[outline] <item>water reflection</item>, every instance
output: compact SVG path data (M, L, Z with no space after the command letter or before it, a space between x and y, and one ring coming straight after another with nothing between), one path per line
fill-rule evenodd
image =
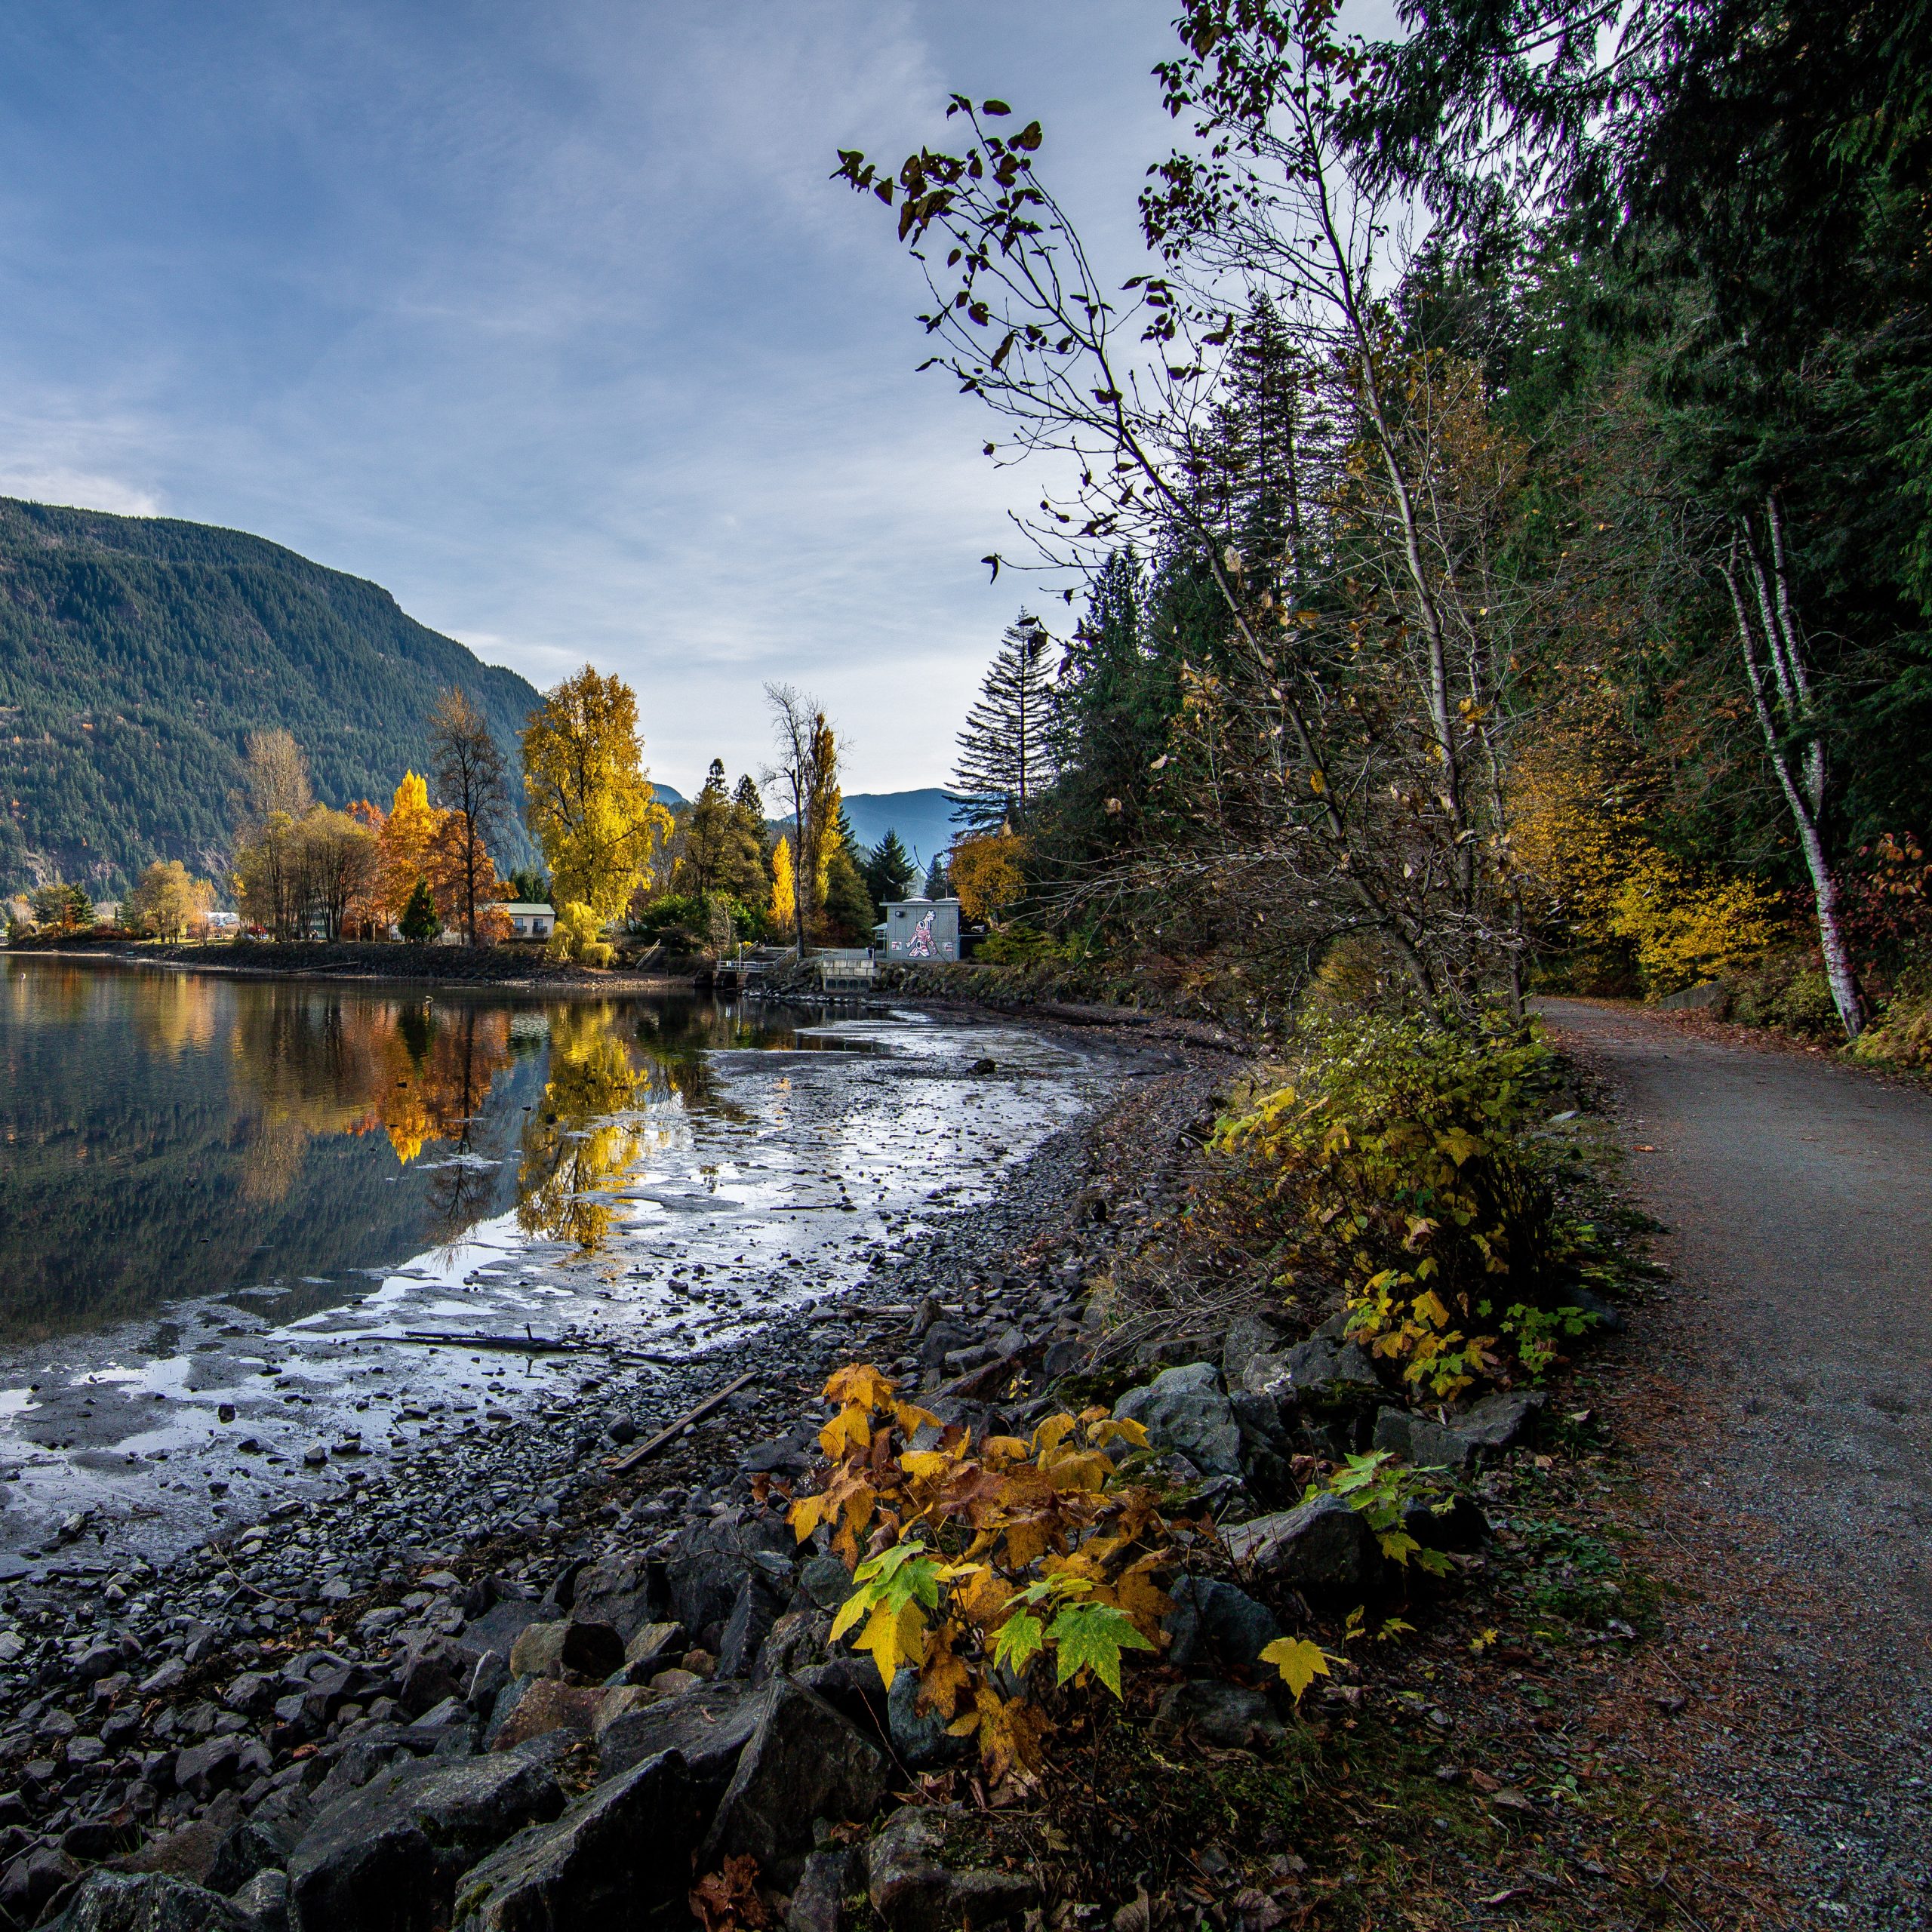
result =
M0 1338L18 1340L98 1327L182 1296L272 1289L282 1318L366 1288L368 1275L512 1208L524 1233L594 1253L612 1233L622 1177L686 1126L692 1109L715 1106L704 1049L798 1044L791 1020L755 1018L694 998L549 1003L206 977L54 961L0 961Z

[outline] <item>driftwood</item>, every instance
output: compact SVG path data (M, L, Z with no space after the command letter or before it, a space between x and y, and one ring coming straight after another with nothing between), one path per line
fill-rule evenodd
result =
M375 1338L418 1345L534 1354L556 1353L601 1355L607 1358L661 1366L678 1366L688 1362L689 1355L622 1349L615 1343L581 1341L508 1335L448 1334L431 1331L407 1331L400 1336Z
M675 1419L661 1431L606 1465L613 1474L623 1474L648 1459L688 1426L703 1418L755 1377L756 1371L746 1373Z

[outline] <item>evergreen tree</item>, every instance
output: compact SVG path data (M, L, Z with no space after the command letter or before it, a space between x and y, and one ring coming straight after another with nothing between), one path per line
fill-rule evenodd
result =
M426 878L419 878L404 909L398 927L404 940L414 943L424 943L436 937L442 929Z
M863 856L860 869L873 901L880 905L903 898L918 875L912 858L894 829L888 829L877 846Z
M945 857L943 854L935 855L928 869L924 885L924 894L929 900L953 897Z
M1034 804L1052 783L1054 771L1051 736L1051 679L1048 657L1051 640L1038 620L1024 611L1007 630L959 737L954 779L955 818L973 831L995 831L1004 823L1023 830Z
M827 922L843 942L851 946L868 943L878 915L851 849L842 845L834 851L828 864L824 909Z
M521 903L546 903L549 889L548 880L540 869L534 867L519 868L510 874L508 882L511 899Z

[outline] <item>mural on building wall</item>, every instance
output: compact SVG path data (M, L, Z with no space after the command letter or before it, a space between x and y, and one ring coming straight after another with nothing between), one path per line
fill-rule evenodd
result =
M920 921L907 944L908 956L915 959L928 959L935 957L937 952L933 937L933 915L929 911Z

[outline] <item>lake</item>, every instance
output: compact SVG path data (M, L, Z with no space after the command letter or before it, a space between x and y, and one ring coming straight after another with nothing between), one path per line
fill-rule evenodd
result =
M254 1413L263 1469L300 1463L300 1435L325 1427L377 1351L422 1399L470 1374L473 1358L405 1338L504 1333L680 1356L718 1349L765 1318L853 1286L888 1244L905 1247L947 1214L986 1198L1005 1168L1093 1102L1100 1076L1082 1054L1015 1028L880 1011L862 1018L680 995L565 998L241 977L0 955L0 1477L11 1478L5 1540L13 1545L77 1500L107 1507L133 1472L206 1440L220 1409ZM262 1411L260 1377L274 1373L281 1407Z

